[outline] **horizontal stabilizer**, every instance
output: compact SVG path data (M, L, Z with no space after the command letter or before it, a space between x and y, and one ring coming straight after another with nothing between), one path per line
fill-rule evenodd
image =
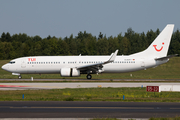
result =
M179 55L177 54L173 55L169 55L165 57L157 58L154 60L163 60L177 56Z

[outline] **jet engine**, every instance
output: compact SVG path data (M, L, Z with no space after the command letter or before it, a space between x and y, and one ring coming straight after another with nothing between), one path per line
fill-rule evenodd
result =
M60 71L61 76L64 77L75 77L80 76L80 70L78 70L75 68L62 68Z

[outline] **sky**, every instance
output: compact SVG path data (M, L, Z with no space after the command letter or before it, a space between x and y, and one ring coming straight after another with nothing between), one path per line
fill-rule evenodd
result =
M152 29L154 32L158 27L160 31L168 24L175 24L175 31L180 28L180 0L0 0L0 35L4 32L8 32L12 35L14 34L25 33L29 36L34 36L38 35L43 38L50 36L60 37L62 38L69 37L72 33L74 37L77 36L80 31L90 33L94 36L98 36L100 32L107 37L113 36L114 37L121 33L124 34L128 28L132 28L132 30L138 33L146 32Z

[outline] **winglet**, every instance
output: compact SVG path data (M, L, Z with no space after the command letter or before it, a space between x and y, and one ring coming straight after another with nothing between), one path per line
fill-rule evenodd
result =
M115 59L117 55L118 51L117 49L115 52L111 54L111 58L107 61L110 62L114 62Z

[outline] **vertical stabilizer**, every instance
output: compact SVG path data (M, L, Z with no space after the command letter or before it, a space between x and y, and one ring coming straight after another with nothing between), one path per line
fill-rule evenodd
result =
M163 30L151 44L147 49L141 52L133 54L130 56L135 56L145 58L149 57L158 58L167 56L167 51L168 53L169 45L171 40L172 32L173 34L174 24L168 24Z

